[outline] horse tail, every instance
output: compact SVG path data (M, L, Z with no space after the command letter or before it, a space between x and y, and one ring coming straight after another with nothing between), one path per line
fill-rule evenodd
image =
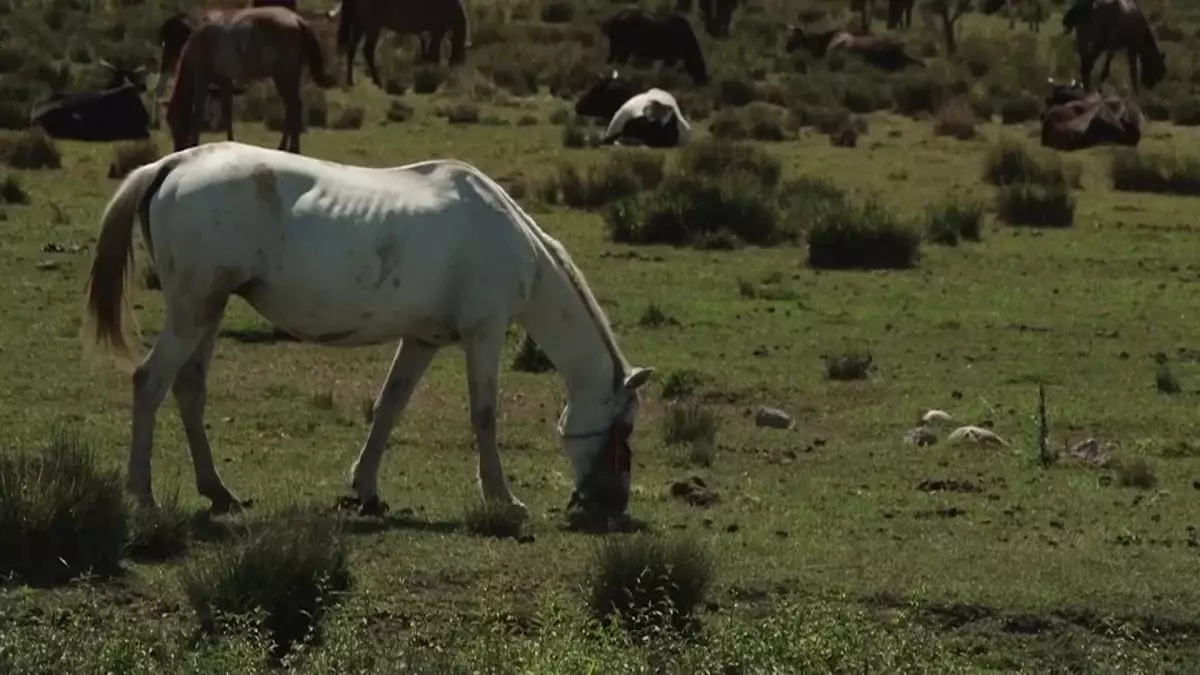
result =
M452 66L463 63L466 57L465 53L469 23L465 3L459 0L453 4L456 10L451 18L451 50L449 61Z
M318 37L310 24L302 21L298 24L301 40L301 48L307 60L312 79L322 88L329 88L335 86L336 80L325 71L323 50Z
M338 16L337 37L337 48L340 53L346 53L352 40L355 27L353 22L356 11L354 5L356 0L342 0Z
M145 200L155 192L169 173L182 159L176 154L134 170L119 186L103 212L99 236L95 248L87 289L86 318L82 335L86 345L104 345L123 362L128 364L131 356L130 344L137 325L126 296L132 274L133 246L133 228ZM143 229L148 232L147 212L142 211Z

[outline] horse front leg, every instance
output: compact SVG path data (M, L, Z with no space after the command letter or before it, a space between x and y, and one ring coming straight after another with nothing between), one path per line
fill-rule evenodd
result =
M405 339L398 348L391 366L374 403L370 431L351 469L351 486L357 496L360 513L364 515L382 515L387 505L380 501L378 494L378 472L389 435L395 423L407 406L418 383L439 349L409 338Z
M1084 47L1081 46L1078 50L1078 54L1080 62L1080 81L1085 91L1091 91L1090 78L1096 56Z
M232 142L234 139L233 128L232 89L232 80L229 78L221 78L219 83L221 102L221 113L227 134L227 140Z
M503 469L498 449L496 428L498 393L498 377L505 327L501 325L489 325L478 330L464 340L466 359L470 405L470 418L477 442L479 487L484 500L512 509L524 518L528 513L526 506L512 494Z
M1100 76L1100 84L1102 85L1106 82L1108 77L1109 77L1111 65L1115 55L1116 51L1111 49L1106 52L1104 65L1103 65Z
M362 35L360 31L354 30L349 38L347 42L345 54L346 60L346 78L347 86L353 86L353 64L358 47L362 39Z
M1126 48L1126 54L1131 82L1135 95L1140 95L1139 59L1136 50L1132 48Z
M383 88L382 84L377 71L375 56L376 49L380 36L380 31L371 31L365 37L363 51L369 74L372 80L377 87Z

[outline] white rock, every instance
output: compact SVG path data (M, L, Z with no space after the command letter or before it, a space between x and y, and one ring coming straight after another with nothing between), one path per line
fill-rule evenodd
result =
M757 426L781 429L791 429L794 425L792 418L786 413L777 409L763 406L759 408L756 413L755 420Z
M953 418L950 414L942 410L937 409L933 409L928 411L922 416L921 421L925 424L943 424L951 422Z

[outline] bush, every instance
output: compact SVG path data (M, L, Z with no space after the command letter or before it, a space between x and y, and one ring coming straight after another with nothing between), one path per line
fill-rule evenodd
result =
M920 236L889 213L877 202L873 200L860 207L847 201L826 211L812 226L808 234L808 263L810 267L830 269L902 269L914 266L919 258Z
M790 137L785 127L786 110L773 104L757 101L741 108L727 108L714 115L710 123L709 130L713 137L728 140L743 140L750 139L762 141L783 141Z
M1014 140L1003 140L991 147L985 157L983 169L983 180L991 185L1002 186L1020 183L1029 183L1048 186L1060 185L1066 187L1077 187L1080 179L1080 171L1077 165L1064 163L1056 153L1044 150L1032 151L1024 144Z
M650 303L646 308L638 322L639 326L650 329L671 326L679 326L679 322L675 319L667 314L660 306L654 303Z
M954 202L931 207L926 212L927 231L929 240L935 243L956 246L960 239L975 242L980 241L984 209L982 204L974 203L966 204Z
M708 380L703 374L693 369L683 369L669 373L663 381L661 394L663 399L682 399L690 397Z
M916 75L899 75L897 80L892 87L892 92L895 112L902 115L915 116L925 113L931 114L939 108L948 97L947 86L928 73L924 73Z
M450 124L478 124L480 121L480 110L476 104L469 102L458 102L440 111L439 114L445 117Z
M644 635L669 629L684 630L695 625L698 611L713 581L714 567L707 550L691 540L682 539L667 543L647 533L625 536L608 536L601 540L594 554L590 585L591 591L590 606L594 617L605 622L615 619L625 628L636 634Z
M1200 195L1200 157L1181 157L1175 154L1160 154L1143 152L1133 149L1121 149L1114 153L1110 166L1110 174L1114 189L1119 191L1189 195Z
M1136 458L1130 461L1122 462L1118 465L1117 472L1118 484L1122 487L1131 487L1139 489L1151 489L1158 483L1153 465L1143 458Z
M518 539L522 537L526 520L519 510L510 508L493 502L480 500L472 503L464 510L464 524L467 530L473 534L481 536Z
M61 156L54 140L39 127L35 127L22 132L14 137L4 139L0 146L0 155L4 156L9 166L16 169L28 170L61 168Z
M940 108L934 120L934 134L940 136L949 136L961 140L970 140L978 137L977 122L973 108L961 99L956 99Z
M7 204L29 204L29 196L22 186L19 178L15 175L8 175L0 183L0 202Z
M703 442L713 444L720 425L720 419L712 408L703 404L686 402L676 402L668 405L663 422L663 436L665 445Z
M515 371L534 373L552 372L555 368L553 363L540 347L529 335L525 335L520 348L513 361L512 366Z
M330 126L331 129L340 130L360 129L363 125L365 121L365 108L361 106L352 106L339 109ZM389 108L389 115L391 111Z
M780 191L782 209L791 229L795 231L807 231L827 217L831 213L851 208L849 196L841 189L826 179L805 175L787 182Z
M868 352L859 350L851 350L840 353L824 355L822 357L826 379L841 381L867 379L873 360L872 355Z
M1041 185L1025 183L1017 183L997 188L997 217L1008 224L1053 227L1068 227L1072 225L1075 207L1075 200L1069 189L1063 185Z
M1006 98L1001 104L999 111L1002 123L1006 125L1020 124L1041 118L1041 102L1031 94L1023 92L1014 96Z
M737 143L716 139L701 139L685 146L679 156L678 171L681 175L688 175L718 178L728 173L746 173L754 175L763 188L775 188L782 174L782 166L780 160L768 152L751 144Z
M275 660L287 653L296 642L320 635L320 625L326 611L339 602L352 583L340 521L330 517L287 512L275 522L264 523L261 529L220 545L213 554L188 565L182 572L183 588L204 633L218 633L225 617L265 615L265 627L272 639L271 655Z
M35 452L25 452L12 447L0 451L0 543L0 578L11 576L21 582L37 586L59 585L89 573L105 577L118 572L128 533L128 515L121 476L118 471L100 467L89 444L77 435L58 430L45 447Z
M1192 96L1180 99L1172 103L1169 108L1169 118L1171 122L1179 126L1193 126L1200 125L1200 97Z
M113 179L125 177L136 168L154 162L161 156L157 145L150 140L117 144L113 151L113 157L109 168L108 177Z
M399 123L405 122L411 119L414 114L414 110L411 105L402 100L394 97L390 102L389 107L385 114L385 118L388 122Z
M621 148L615 149L601 162L582 173L574 164L564 163L559 168L558 185L562 189L564 203L569 207L589 209L596 208L659 186L664 178L664 159L662 154L651 151Z

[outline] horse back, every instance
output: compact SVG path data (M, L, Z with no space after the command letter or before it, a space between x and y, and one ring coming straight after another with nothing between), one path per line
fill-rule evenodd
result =
M220 76L233 79L271 77L282 64L300 63L299 42L298 38L302 19L287 9L276 6L246 8L223 14L203 24L197 31L198 42L205 50L209 66Z

